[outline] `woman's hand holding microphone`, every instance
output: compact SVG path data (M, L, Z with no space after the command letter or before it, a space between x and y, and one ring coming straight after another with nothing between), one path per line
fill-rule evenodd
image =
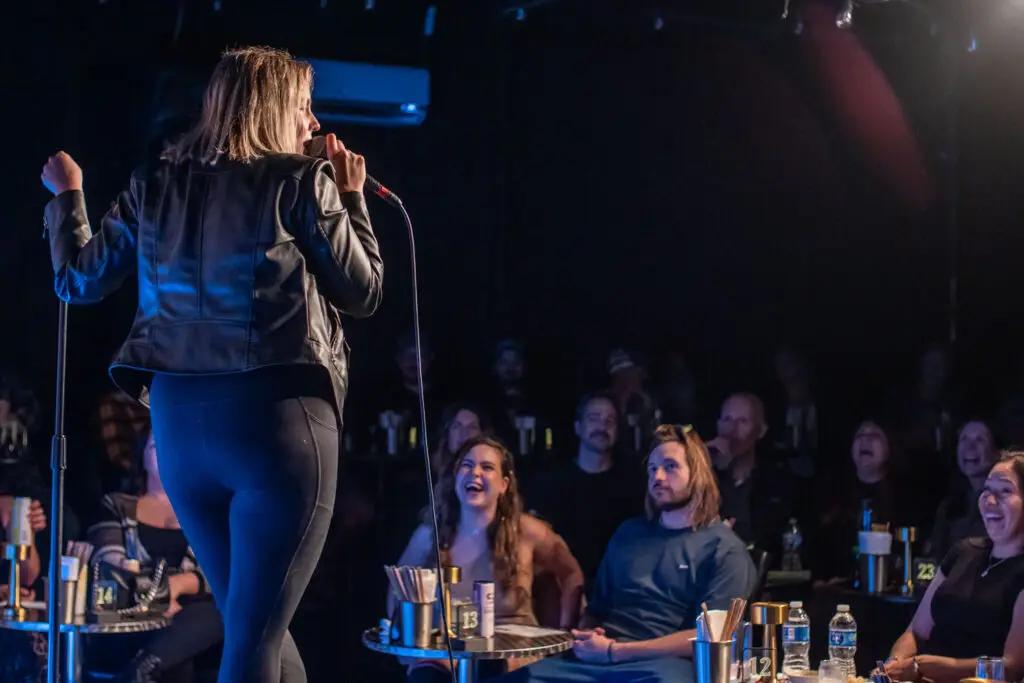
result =
M340 192L362 192L366 178L365 161L363 157L348 150L335 134L331 133L326 136L326 148L328 157L331 162L336 174L336 183Z

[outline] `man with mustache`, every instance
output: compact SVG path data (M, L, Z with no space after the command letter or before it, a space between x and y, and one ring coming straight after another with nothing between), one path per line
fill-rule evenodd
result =
M614 400L609 394L596 393L585 395L576 408L575 430L579 443L575 460L560 461L542 469L526 489L526 506L531 513L547 521L565 540L580 564L588 583L593 579L610 538L622 522L642 511L642 499L639 493L642 473L638 465L631 466L614 454L618 438L619 414Z
M702 602L710 609L727 609L733 598L749 598L756 580L755 568L741 540L719 519L719 494L707 450L692 428L665 424L657 428L647 460L648 481L645 517L634 518L624 523L613 536L600 567L580 630L574 631L573 659L548 658L502 678L508 683L596 683L613 680L676 683L694 682L692 641Z

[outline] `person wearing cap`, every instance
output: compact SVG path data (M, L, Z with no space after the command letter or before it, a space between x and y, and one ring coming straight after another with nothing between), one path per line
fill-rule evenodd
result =
M614 398L622 421L623 443L627 450L639 451L660 421L660 411L655 400L647 388L647 371L643 359L638 353L616 348L609 354L607 366L610 378L609 392Z

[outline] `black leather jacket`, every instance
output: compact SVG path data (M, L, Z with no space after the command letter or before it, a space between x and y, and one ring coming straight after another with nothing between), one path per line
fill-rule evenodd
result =
M370 316L381 302L383 264L361 192L339 193L330 162L300 155L272 154L250 163L220 162L214 166L160 163L137 169L94 235L90 228L82 191L67 191L54 198L44 210L58 297L71 303L96 303L117 289L131 273L138 272L139 302L133 326L109 370L116 385L141 402L148 403L148 390L153 373L224 374L277 365L314 364L329 370L340 414L347 389L348 350L338 312L360 317Z

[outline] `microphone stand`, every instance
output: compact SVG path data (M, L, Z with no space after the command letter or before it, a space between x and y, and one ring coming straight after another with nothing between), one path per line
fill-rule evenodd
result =
M61 299L59 303L54 432L51 445L51 468L52 472L50 557L48 579L49 584L47 613L48 617L48 654L47 683L60 683L60 625L58 605L58 597L61 592L61 568L65 472L67 464L64 428L65 391L66 385L66 350L68 303ZM74 683L70 677L65 683ZM75 672L68 672L71 677Z

